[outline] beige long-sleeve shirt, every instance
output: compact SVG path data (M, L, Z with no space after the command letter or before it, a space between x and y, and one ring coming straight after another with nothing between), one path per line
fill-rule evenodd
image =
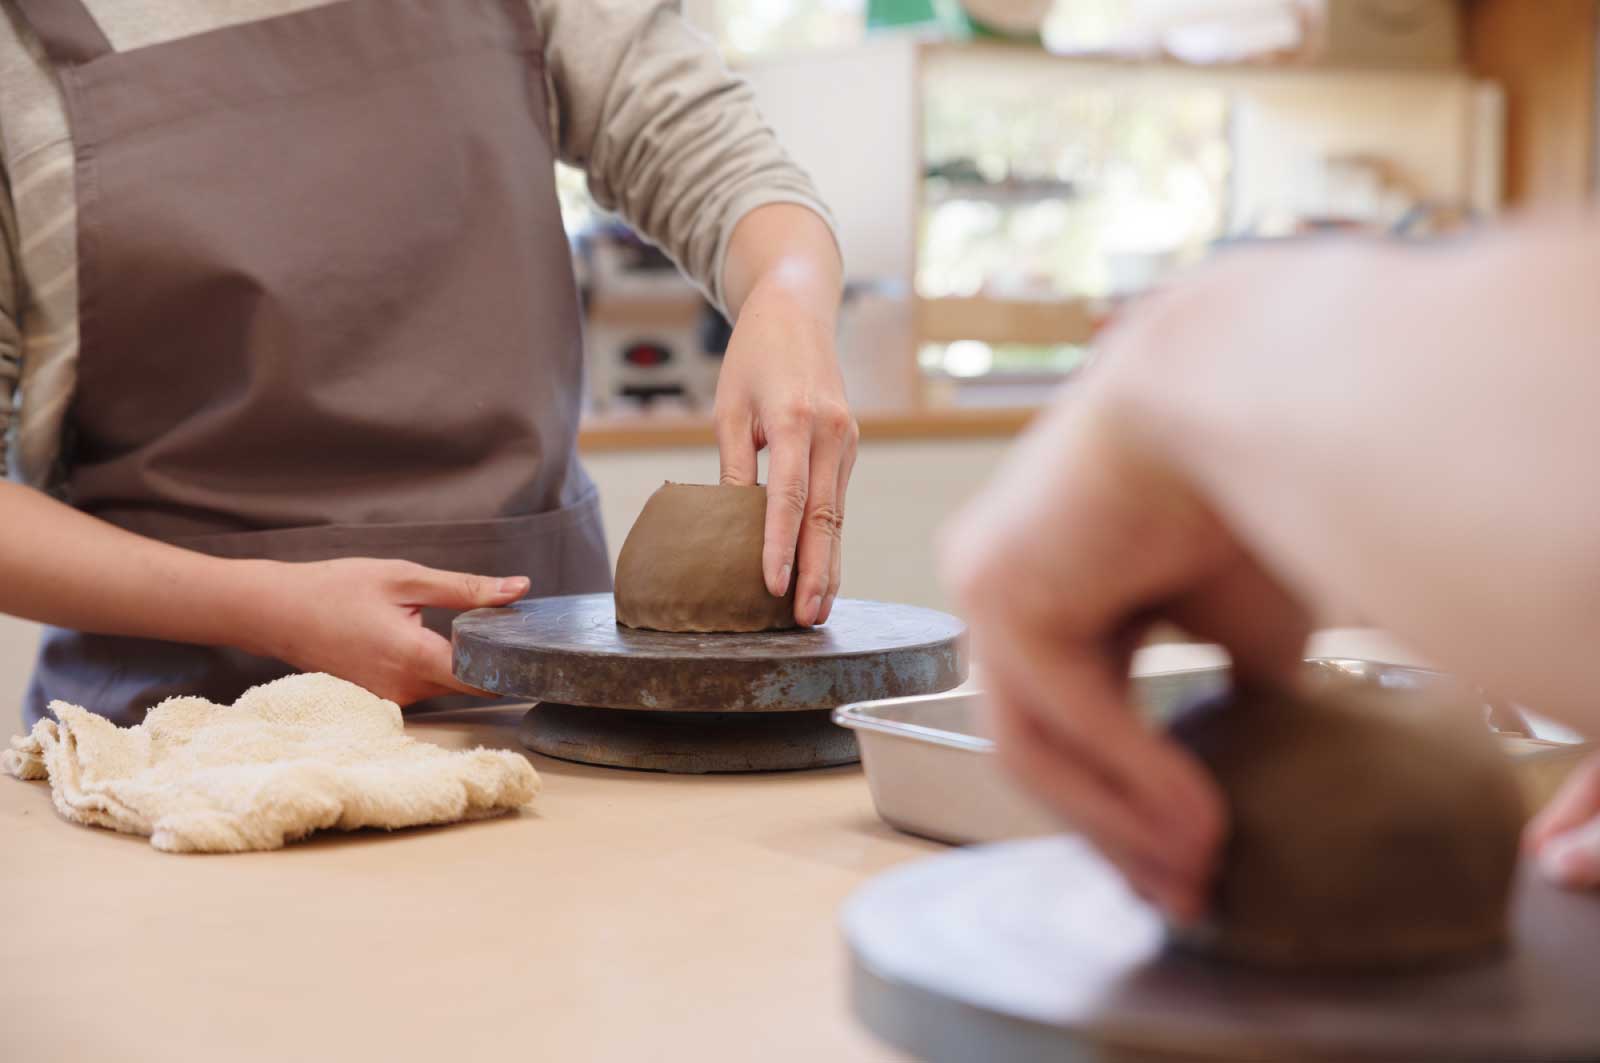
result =
M799 203L826 215L807 176L784 154L755 107L752 90L727 71L710 41L684 22L676 0L528 0L543 34L553 122L560 158L585 170L593 196L663 248L720 305L723 260L733 227L749 209L771 202ZM72 140L56 74L10 0L0 0L0 467L22 482L49 488L59 475L63 433L75 384L78 352L76 222ZM341 0L85 0L115 49L128 50Z

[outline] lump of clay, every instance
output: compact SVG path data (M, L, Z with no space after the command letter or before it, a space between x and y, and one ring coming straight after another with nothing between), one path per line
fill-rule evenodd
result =
M1434 964L1474 957L1504 942L1524 808L1512 769L1471 702L1343 680L1298 695L1239 691L1200 703L1173 722L1172 735L1211 769L1226 797L1232 819L1208 926L1178 932L1180 943L1227 958L1263 965L1312 969L1379 969Z
M795 627L793 581L784 597L773 597L766 588L761 564L767 494L764 486L704 486L667 483L650 497L624 543L617 564L614 598L617 622L629 627L678 632L751 632Z

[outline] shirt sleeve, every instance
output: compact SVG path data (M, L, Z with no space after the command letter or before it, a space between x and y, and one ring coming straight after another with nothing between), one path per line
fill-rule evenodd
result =
M9 183L4 169L0 167L0 479L11 475L10 455L17 416L17 391L21 373L20 306L17 263L18 255L18 241L14 210Z
M639 233L656 244L724 311L723 262L734 227L748 211L771 202L805 205L833 224L808 175L788 157L757 109L753 88L726 68L714 43L684 20L677 0L532 0L544 38L553 125L561 159L586 171L590 192L600 207L620 213Z

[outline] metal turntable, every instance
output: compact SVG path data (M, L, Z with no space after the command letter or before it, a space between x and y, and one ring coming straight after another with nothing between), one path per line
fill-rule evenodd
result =
M610 593L525 600L507 608L475 610L456 619L453 632L454 673L461 680L490 693L538 701L522 724L522 742L534 751L563 759L608 766L690 773L800 769L851 763L859 759L853 734L830 721L831 709L853 701L936 692L957 687L967 675L963 625L956 618L925 608L839 598L827 623L815 629L735 634L666 633L625 628L616 623Z

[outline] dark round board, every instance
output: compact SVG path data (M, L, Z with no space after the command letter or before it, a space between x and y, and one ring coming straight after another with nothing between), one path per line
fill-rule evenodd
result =
M792 770L852 763L859 758L852 733L831 723L830 710L852 702L939 692L959 685L967 677L963 627L958 619L929 609L850 599L838 599L827 624L814 629L741 634L666 633L618 627L609 593L525 600L505 609L476 610L456 619L453 634L455 676L487 692L541 702L527 715L521 732L524 745L548 756L606 766L688 773Z
M493 693L572 705L649 711L760 712L827 710L850 702L937 692L959 685L966 673L962 623L953 617L924 608L839 598L827 624L813 629L741 634L668 633L630 629L616 624L611 594L529 599L507 608L475 610L454 621L454 674L463 681Z
M1547 885L1526 865L1518 884L1513 943L1503 954L1454 969L1373 976L1308 976L1252 970L1170 951L1160 917L1127 890L1118 876L1082 841L1055 837L956 851L885 873L862 888L847 904L843 922L852 955L852 999L858 1015L879 1035L915 1057L930 1060L1350 1060L1416 1063L1438 1060L1548 1061L1600 1059L1600 895L1564 892Z

